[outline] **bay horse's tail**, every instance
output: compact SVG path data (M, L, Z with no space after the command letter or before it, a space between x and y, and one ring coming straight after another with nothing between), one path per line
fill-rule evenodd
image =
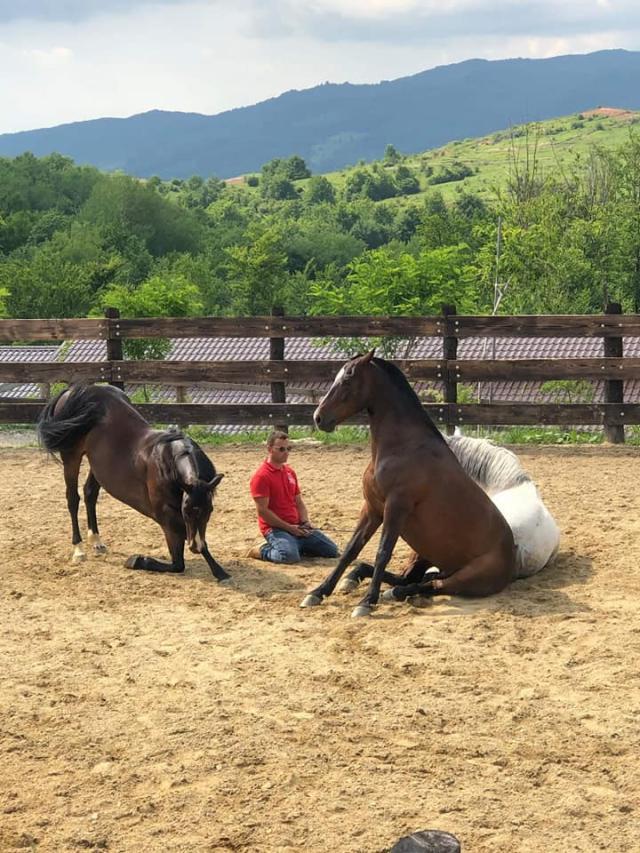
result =
M51 455L73 449L82 438L98 423L105 413L104 401L97 395L95 386L75 384L62 391L49 401L42 412L37 425L39 442ZM61 398L66 395L65 399L61 402Z

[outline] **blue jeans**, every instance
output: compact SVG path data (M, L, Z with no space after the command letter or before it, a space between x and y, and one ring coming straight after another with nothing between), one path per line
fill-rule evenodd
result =
M262 559L276 563L297 563L303 556L316 557L336 557L340 554L335 543L319 530L315 529L310 532L309 536L303 537L295 536L281 529L272 529L266 536L266 544L261 547Z

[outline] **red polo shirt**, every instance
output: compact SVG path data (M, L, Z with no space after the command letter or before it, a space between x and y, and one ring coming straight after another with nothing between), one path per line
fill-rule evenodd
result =
M292 468L285 464L280 468L276 468L266 459L252 477L250 483L251 498L268 497L268 508L286 522L290 524L298 524L300 520L295 498L300 492L296 475ZM261 532L265 535L272 529L259 515L258 521Z

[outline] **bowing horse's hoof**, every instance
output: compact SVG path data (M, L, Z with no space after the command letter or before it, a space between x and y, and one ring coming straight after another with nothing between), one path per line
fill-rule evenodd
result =
M385 602L397 603L401 603L405 600L405 596L402 596L398 591L398 587L394 587L386 590L381 594L381 600Z
M359 582L352 578L348 577L344 577L341 581L337 589L341 593L346 595L358 588Z
M142 564L143 558L141 555L132 555L125 561L124 566L130 569L138 569L142 568Z
M309 593L303 600L300 605L301 608L306 608L318 606L322 603L322 597L319 596L313 593Z
M353 617L351 618L366 617L370 616L373 610L373 606L360 604L354 608L351 615Z
M234 585L233 578L231 577L226 577L218 581L218 585L225 587L233 587Z

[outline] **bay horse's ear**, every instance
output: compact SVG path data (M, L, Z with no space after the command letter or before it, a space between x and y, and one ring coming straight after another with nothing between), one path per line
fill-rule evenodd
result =
M367 363L371 361L374 356L375 352L375 346L373 349L368 352L364 357L363 355L362 361L363 363Z
M223 478L225 474L221 473L216 475L213 479L206 484L207 489L211 491L217 487Z

